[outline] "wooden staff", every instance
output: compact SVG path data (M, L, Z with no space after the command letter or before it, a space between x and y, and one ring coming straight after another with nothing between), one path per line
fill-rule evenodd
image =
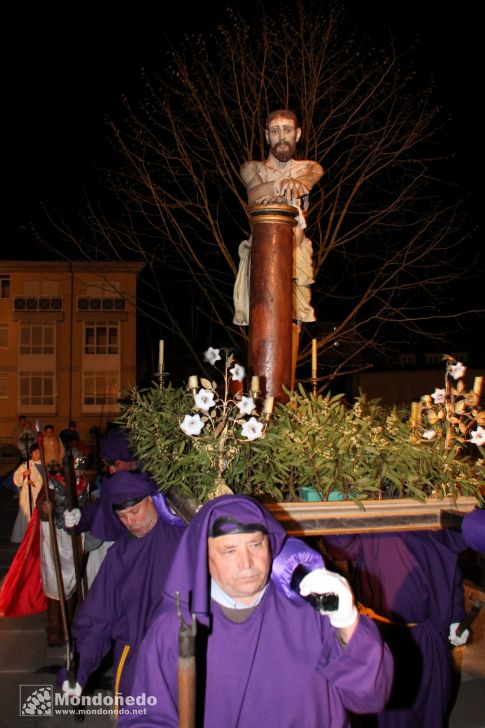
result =
M66 644L66 667L68 675L69 684L74 687L76 683L75 674L75 666L71 632L68 616L64 586L56 531L52 509L47 512L52 554L54 564L59 600L63 633ZM36 424L37 436L37 441L41 457L41 468L44 494L46 503L50 503L48 477L45 460L43 441L43 437L40 431L40 426L38 420Z
M188 626L183 619L180 603L180 593L176 592L176 602L177 614L180 620L179 637L178 643L179 647L178 668L178 702L179 728L195 728L196 684L196 659L195 655L196 617L192 613L192 624Z
M67 509L70 513L77 504L76 479L72 450L69 445L63 460L63 465L65 484L67 505ZM83 590L81 561L79 547L79 539L75 526L67 529L70 534L71 538L76 585L77 603L82 603L84 596Z

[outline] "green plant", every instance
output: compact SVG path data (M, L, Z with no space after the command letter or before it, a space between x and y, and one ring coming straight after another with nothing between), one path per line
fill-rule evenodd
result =
M255 389L247 396L240 391L231 392L231 382L243 382L245 369L236 363L231 353L227 350L224 365L222 389L215 381L191 376L188 383L189 391L169 387L165 389L158 386L142 391L135 389L129 393L129 400L118 422L128 429L133 447L139 458L163 490L176 486L184 496L200 502L224 492L250 492L253 487L245 463L252 463L251 450L254 442L265 435L273 404L273 398L268 398L264 405L263 417L259 418L256 406L259 394ZM220 359L219 350L209 347L205 358L213 365Z
M216 383L202 380L203 390L213 394L214 407L204 413L206 434L186 434L181 427L187 412L195 408L194 394L183 389L153 387L145 391L133 390L120 422L129 428L133 447L163 491L177 485L183 495L200 503L210 497L218 478L223 476L224 482L235 493L250 494L262 500L298 500L302 485L313 485L325 501L331 491L340 491L345 498L361 501L372 498L435 497L466 495L478 496L480 483L484 481L484 461L456 457L456 451L445 446L445 437L430 442L418 436L408 424L406 413L385 410L377 401L368 401L362 393L351 408L344 403L342 395L312 396L301 387L289 394L289 403L277 405L269 427L261 426L261 436L251 440L241 437L241 427L245 417L238 408L242 395L229 395L227 387L227 376L230 360L226 364L226 382L223 395L217 394ZM220 438L226 427L225 439Z

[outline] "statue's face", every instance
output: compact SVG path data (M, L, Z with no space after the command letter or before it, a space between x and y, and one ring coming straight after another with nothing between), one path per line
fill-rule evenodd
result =
M301 129L296 127L293 120L286 117L278 116L272 120L269 129L266 130L266 139L270 147L272 155L280 162L288 162L293 156L296 149L296 144L301 135Z

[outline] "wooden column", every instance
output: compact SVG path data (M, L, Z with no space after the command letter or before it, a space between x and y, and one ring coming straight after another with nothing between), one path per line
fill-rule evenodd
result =
M293 301L292 285L293 271L293 234L296 221L297 209L285 204L251 205L248 210L252 224L252 238L250 276L249 322L248 366L252 374L260 376L263 394L273 396L281 402L288 400L282 389L282 385L290 389L291 383L292 357L292 323Z

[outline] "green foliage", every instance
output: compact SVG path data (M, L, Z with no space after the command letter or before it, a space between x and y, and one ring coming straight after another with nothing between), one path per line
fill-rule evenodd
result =
M312 485L325 501L331 491L340 491L345 498L360 501L373 498L436 497L466 495L477 496L484 479L484 461L457 457L454 449L447 449L443 439L432 442L417 437L398 411L388 411L361 394L352 408L346 405L341 395L311 396L300 386L298 391L289 393L289 404L277 405L270 424L263 437L250 441L235 437L231 439L224 460L223 479L234 493L250 494L262 500L299 500L301 486ZM133 390L119 422L130 430L131 441L137 455L164 492L177 485L183 495L200 503L204 502L221 472L209 440L186 435L179 426L185 415L195 407L192 393L171 386L161 389L155 384L150 390Z

